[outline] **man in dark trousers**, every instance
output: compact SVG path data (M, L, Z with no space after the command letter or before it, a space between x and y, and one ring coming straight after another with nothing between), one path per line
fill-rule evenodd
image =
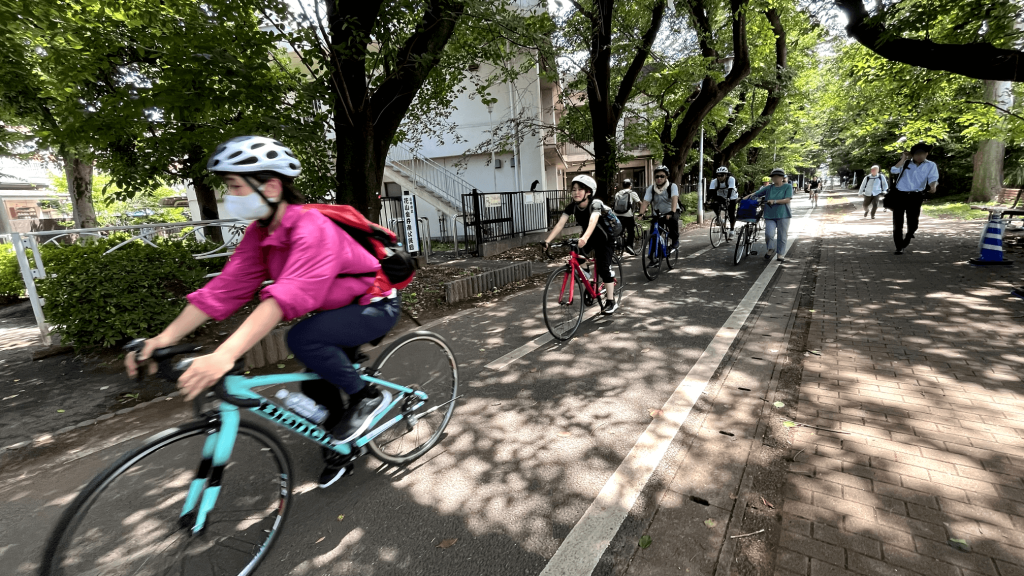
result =
M925 193L935 194L939 173L935 163L926 159L933 147L921 141L912 147L909 153L903 152L899 162L890 169L895 178L898 174L898 181L895 187L896 192L892 208L893 216L893 235L897 256L902 254L917 230L921 208ZM903 231L904 215L906 215L907 230L905 237Z

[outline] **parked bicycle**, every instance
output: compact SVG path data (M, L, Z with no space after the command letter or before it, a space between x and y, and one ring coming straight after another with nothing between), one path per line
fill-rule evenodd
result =
M642 269L647 279L653 281L660 273L663 259L667 269L671 270L678 262L678 249L669 251L670 244L668 227L661 224L662 219L671 216L654 211L650 229L644 232L641 243L643 247Z
M764 198L756 199L756 204L753 215L749 213L743 214L737 213L737 222L743 222L742 226L737 232L734 253L734 264L738 265L744 257L750 254L758 254L750 248L757 241L760 233L764 228L763 219L763 210L765 202Z
M445 339L428 331L406 334L387 347L370 367L355 364L361 379L381 389L387 410L373 420L365 433L351 442L339 443L326 429L254 392L255 387L318 379L314 373L298 373L245 377L241 361L212 390L220 405L206 412L197 398L198 420L154 435L93 479L64 511L45 547L40 575L127 574L252 575L278 538L291 505L294 477L286 450L271 429L240 418L243 409L343 457L349 475L357 458L369 452L385 463L400 466L412 462L438 443L460 397L457 361ZM153 355L163 376L175 382L192 360L174 363L175 356L199 351L194 345L180 345L156 350ZM143 340L135 340L125 348L133 354L141 350Z
M553 337L559 340L566 340L572 337L582 322L584 309L597 304L603 309L606 301L606 290L603 282L582 267L581 263L586 263L591 271L596 271L596 265L593 259L589 259L578 255L578 240L569 240L562 243L552 245L548 248L567 247L571 250L564 267L552 272L545 287L543 299L543 313L546 325ZM615 304L620 304L625 285L620 258L614 258L613 263Z

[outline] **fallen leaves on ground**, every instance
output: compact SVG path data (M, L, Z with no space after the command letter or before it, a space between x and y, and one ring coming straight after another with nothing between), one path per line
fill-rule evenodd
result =
M664 411L661 409L650 408L648 411L651 418L658 418L664 416Z
M709 518L703 522L708 528L712 528L716 526L717 522L714 520L710 518Z
M639 540L639 544L640 548L645 549L650 546L652 542L652 538L648 535L644 534Z
M441 541L437 548L446 549L452 546L457 542L458 538L453 538L447 539Z

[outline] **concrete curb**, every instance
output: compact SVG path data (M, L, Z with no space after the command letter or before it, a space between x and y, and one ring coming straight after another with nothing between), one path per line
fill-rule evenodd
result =
M156 403L168 401L180 396L180 392L175 391L170 394L159 396L149 401L98 416L78 423L74 425L65 427L53 432L44 434L29 440L22 441L5 447L0 447L0 457L3 457L6 453L27 448L33 448L53 442L56 438L74 430L87 427L134 411Z
M513 283L531 278L533 269L531 261L525 261L450 282L444 284L444 289L446 302L450 304L465 300L483 292L508 285Z

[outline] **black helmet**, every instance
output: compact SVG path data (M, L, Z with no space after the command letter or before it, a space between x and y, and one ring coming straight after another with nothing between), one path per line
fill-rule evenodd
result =
M770 172L770 176L781 176L785 177L786 175L784 170L780 168L775 168Z

